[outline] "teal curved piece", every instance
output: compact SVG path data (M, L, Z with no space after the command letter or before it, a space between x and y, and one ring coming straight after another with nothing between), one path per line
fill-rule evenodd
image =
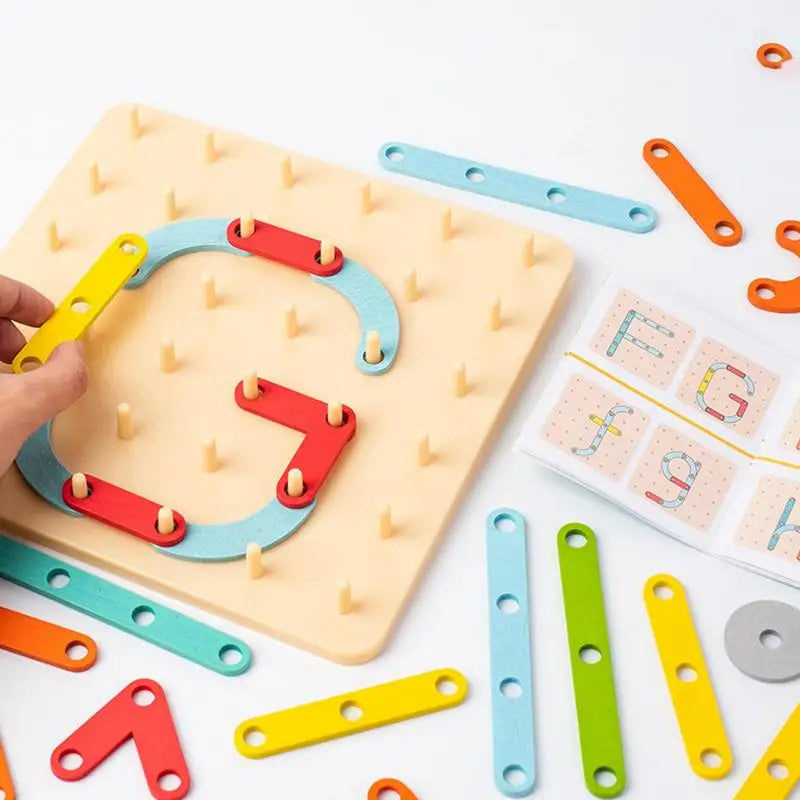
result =
M231 523L187 525L186 538L170 548L156 547L158 551L181 559L197 561L224 561L244 558L248 542L255 542L264 550L285 540L303 524L315 506L316 501L303 508L293 509L284 507L274 498L265 507L249 517ZM62 498L62 485L72 475L55 455L50 436L51 422L47 422L25 441L15 461L24 479L39 496L55 508L75 516L82 516L66 505Z
M399 317L394 301L383 283L367 269L345 257L342 269L329 277L310 275L314 280L333 289L348 300L358 315L361 327L359 342L355 358L356 367L365 374L378 375L389 370L397 357L400 330ZM149 233L145 236L149 254L137 272L126 285L125 289L135 289L144 285L157 269L169 261L182 255L202 251L217 251L250 257L249 252L231 245L227 238L227 230L230 220L209 218L177 221ZM370 364L365 357L367 331L379 332L383 357L378 364Z
M313 281L327 285L348 299L358 314L361 326L361 336L355 360L358 369L368 374L382 374L391 368L397 356L400 330L399 317L395 304L382 283L368 270L345 257L342 270L328 277L313 275ZM380 332L382 359L377 365L367 362L365 356L367 331L375 330Z
M225 219L202 218L177 221L148 233L145 238L148 245L148 253L146 259L126 285L126 289L140 288L153 274L157 269L169 261L182 255L205 251L216 251L247 256L251 254L231 245L227 239L227 227L230 221Z
M264 550L276 545L287 538L303 524L316 505L316 500L307 506L296 509L285 507L274 498L267 505L250 516L232 523L208 524L188 524L186 538L174 546L155 548L163 554L185 560L215 562L239 559L245 554L248 543L255 542Z
M71 474L56 456L51 443L51 420L38 429L25 441L16 459L16 464L24 480L44 500L57 509L73 516L82 516L79 512L75 511L65 504L62 497L62 487L65 481L70 478Z

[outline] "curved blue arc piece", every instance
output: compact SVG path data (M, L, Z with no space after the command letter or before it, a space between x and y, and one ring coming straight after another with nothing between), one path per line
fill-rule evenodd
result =
M173 547L155 547L163 554L185 560L213 562L227 561L242 558L249 543L255 542L264 550L276 545L287 538L303 524L315 507L316 501L303 508L294 509L285 507L274 498L267 505L250 516L232 523L210 524L188 524L186 537Z
M188 525L186 538L172 548L156 547L159 552L182 559L197 561L223 561L244 558L248 542L256 542L264 549L274 546L287 538L306 520L317 503L298 509L285 508L274 497L271 502L251 516L235 522L210 525ZM25 481L47 502L59 510L75 516L83 516L65 504L62 498L62 485L72 475L56 456L51 440L51 422L47 422L27 439L20 450L16 463Z
M360 319L361 331L355 362L358 369L366 374L375 375L382 374L392 367L397 355L400 329L397 309L386 287L367 269L345 257L342 269L335 274L327 277L311 275L315 281L329 286L349 301ZM249 252L228 244L227 235L228 219L194 219L175 222L147 234L148 255L136 274L126 284L126 289L134 289L143 285L159 267L178 256L201 251L219 251L250 257ZM367 331L376 330L380 334L383 359L377 364L369 364L364 357Z
M148 255L138 270L125 286L127 290L141 287L159 267L179 256L202 251L217 251L246 256L251 254L231 245L227 238L227 227L231 220L227 219L202 218L178 221L152 231L145 236L148 246Z
M645 203L477 162L399 142L388 142L381 146L379 153L380 164L387 170L443 185L635 233L647 233L655 227L657 219L656 211Z
M74 516L82 516L65 504L62 498L62 486L71 474L56 456L51 443L51 429L52 421L48 421L31 435L24 443L16 459L16 464L25 482L47 502L59 510Z
M357 368L363 372L375 375L382 374L391 368L397 356L400 331L399 317L395 304L382 282L368 270L349 259L345 258L342 269L333 275L325 277L313 275L314 281L329 286L347 299L357 312L361 326L361 336L355 359ZM365 358L367 331L376 330L380 335L383 358L378 364L369 364Z

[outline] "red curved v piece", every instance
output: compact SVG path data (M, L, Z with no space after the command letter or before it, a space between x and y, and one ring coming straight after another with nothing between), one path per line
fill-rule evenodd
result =
M51 756L51 768L56 777L66 781L77 781L89 774L128 739L134 740L151 795L158 800L180 800L188 794L190 787L190 777L164 691L157 682L147 679L138 679L127 686L55 748ZM168 774L176 776L181 783L174 789L163 789L159 782ZM78 755L82 761L75 769L69 769L61 763L70 755ZM134 696L150 692L154 699L147 705L138 704Z
M341 426L330 425L327 420L327 404L323 402L278 384L258 378L259 396L251 401L245 397L242 381L237 385L235 391L235 401L241 408L271 421L281 424L305 434L303 441L279 479L276 489L276 497L281 504L290 508L302 508L314 501L318 492L345 446L356 433L356 416L351 408L343 405L343 421ZM304 491L299 497L289 496L287 488L289 470L299 468L303 473Z

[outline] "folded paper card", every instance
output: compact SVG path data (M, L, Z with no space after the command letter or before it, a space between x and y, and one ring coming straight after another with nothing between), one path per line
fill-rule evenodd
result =
M799 587L800 581L800 364L681 299L659 292L625 289L609 281L603 286L556 373L517 440L517 449L615 502L661 530L693 546Z

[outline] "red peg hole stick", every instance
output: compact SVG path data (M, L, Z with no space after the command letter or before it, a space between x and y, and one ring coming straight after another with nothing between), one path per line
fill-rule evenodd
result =
M138 679L127 686L58 746L51 755L51 768L56 777L66 781L77 781L85 777L130 738L134 740L151 795L158 800L180 800L188 794L190 787L190 777L164 691L157 682L147 679Z

